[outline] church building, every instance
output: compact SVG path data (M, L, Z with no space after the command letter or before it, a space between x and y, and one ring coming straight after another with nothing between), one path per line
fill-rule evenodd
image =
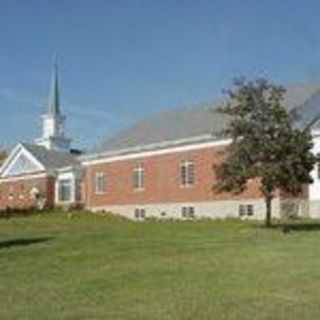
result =
M41 138L37 139L34 144L20 142L11 152L1 167L0 172L0 209L13 208L22 209L32 207L36 207L39 203L48 207L52 207L66 199L70 202L75 203L80 200L81 164L70 147L71 139L67 138L64 133L64 126L65 118L60 108L60 103L58 77L58 68L56 63L53 69L52 80L46 113L42 117L43 124Z
M221 161L223 150L231 141L219 135L226 122L223 115L211 112L216 105L207 105L164 112L144 120L108 139L93 151L86 154L80 154L71 148L71 139L65 136L64 127L66 120L60 102L58 68L56 64L53 69L52 80L46 113L42 117L43 124L41 137L32 144L21 142L12 150L0 168L0 209L66 206L81 206L92 211L107 211L134 219L142 219L147 217L188 219L205 217L210 218L241 217L264 219L265 204L257 181L251 181L246 191L239 195L215 192L212 187L216 180L213 166ZM312 173L314 183L308 186L300 199L285 199L279 194L273 199L273 216L280 217L288 207L299 215L320 218L320 175L317 167ZM287 109L295 109L302 115L301 124L307 122L318 113L320 105L320 85L300 85L287 88L285 102ZM314 140L314 153L320 153L320 132L315 125L312 131Z

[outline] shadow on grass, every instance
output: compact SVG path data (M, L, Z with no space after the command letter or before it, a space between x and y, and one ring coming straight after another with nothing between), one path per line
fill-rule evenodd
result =
M40 237L36 238L21 238L4 241L0 241L0 250L3 249L14 247L23 246L29 246L35 244L41 243L49 241L53 239L52 237Z
M320 231L320 221L318 222L308 222L298 221L296 222L280 222L272 224L273 225L269 228L272 229L276 229L280 230L284 233L288 233L298 231ZM264 225L260 225L260 228L267 229L269 229Z

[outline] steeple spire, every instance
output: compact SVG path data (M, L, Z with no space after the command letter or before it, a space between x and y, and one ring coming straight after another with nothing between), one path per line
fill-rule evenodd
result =
M48 103L48 114L53 116L60 115L60 96L59 91L58 74L58 70L57 55L55 55L54 63L53 67L51 85Z
M57 59L55 55L55 57L52 74L51 84L48 102L47 109L46 113L42 116L43 122L43 128L42 137L36 140L36 143L45 147L50 150L64 151L68 152L70 149L70 144L71 140L64 136L64 128L65 116L61 113L60 106L60 96L58 78L58 70Z

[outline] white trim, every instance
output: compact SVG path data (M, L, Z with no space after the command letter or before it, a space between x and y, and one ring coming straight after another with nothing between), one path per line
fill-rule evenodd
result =
M45 168L42 163L37 160L32 154L32 153L23 146L23 144L18 144L12 151L7 159L1 168L1 177L5 177L12 168L21 155L24 154L39 170L35 171L35 170L24 171L26 172L21 174L29 173L27 174L29 174L33 172L44 171L45 171Z
M106 189L107 187L106 182L107 184L107 179L105 173L101 171L95 173L94 181L95 189L95 194L98 195L102 195L106 193ZM100 186L99 183L98 184L100 178L102 178L104 179L103 184L104 182L103 188L105 190L98 190Z
M139 187L141 188L133 188L133 192L141 192L145 191L145 188L143 187Z
M64 167L56 169L56 171L60 173L60 172L62 173L70 171L74 171L75 169L75 167L73 166L66 166L68 167Z
M19 176L14 177L0 178L0 184L4 182L9 182L23 180L32 179L36 179L41 178L48 177L50 176L46 173L34 173L36 174L31 174Z
M59 204L63 205L75 203L75 180L73 176L71 176L73 177L56 179L55 186L55 203L59 205ZM61 181L68 181L70 184L70 196L69 200L61 200L59 191Z
M136 191L144 191L145 183L145 170L143 164L138 164L133 170L133 190ZM134 180L137 177L137 181ZM136 181L137 183L137 185L136 186ZM137 173L137 176L136 175Z
M46 169L42 163L33 156L31 152L27 149L23 147L23 150L27 153L25 154L29 155L31 161L35 161L33 162L38 165L41 170L46 170Z
M20 149L18 148L22 148L22 145L20 144L18 144L10 153L9 155L4 162L1 167L0 173L1 177L4 170L5 170L8 165L16 155L17 151Z
M3 171L2 176L5 177L12 168L13 167L17 160L21 155L23 151L23 149L20 149L15 155L12 160L8 165L6 169ZM29 160L29 157L28 158Z
M18 175L25 174L29 174L33 172L44 171L45 169L43 165L28 151L24 148L21 148L12 160L11 163L8 164L7 168L3 171L2 176L3 177L7 177L10 171L22 155L26 156L27 159L34 165L38 168L37 170L31 169L33 170L28 170L21 173Z
M192 188L195 184L195 164L194 160L187 159L189 160L182 160L180 163L179 170L180 168L180 188ZM194 167L193 168L193 179L192 183L188 182L190 181L190 166ZM185 179L185 183L183 183L182 174L182 168L185 168L185 172L186 176Z
M55 181L55 204L60 205L66 205L71 204L76 202L75 196L76 186L76 180L75 173L72 171L69 172L61 173L57 175L57 177ZM67 180L71 181L70 196L70 200L65 201L61 201L59 197L59 185L62 180Z
M202 149L207 148L227 145L231 143L232 139L225 139L223 140L215 141L200 143L184 146L169 148L158 150L141 152L124 155L112 156L101 159L83 161L82 165L87 166L94 165L98 164L107 163L118 161L126 160L149 157L153 156L173 153L189 151Z
M80 156L80 160L84 162L94 160L101 158L109 157L119 155L129 154L146 151L150 151L172 147L190 144L201 143L211 141L217 141L217 139L214 139L214 136L210 134L206 134L204 135L196 136L175 140L166 140L159 142L147 144L139 145L131 147L121 149L106 151L104 152L94 153L87 155Z
M228 139L212 140L216 138L209 134L172 141L165 141L146 145L142 145L130 148L123 149L81 156L79 158L82 165L87 166L98 164L124 160L134 159L142 157L148 157L152 156L186 151L227 145L231 143L232 139ZM313 130L311 131L313 138L320 136L320 130Z

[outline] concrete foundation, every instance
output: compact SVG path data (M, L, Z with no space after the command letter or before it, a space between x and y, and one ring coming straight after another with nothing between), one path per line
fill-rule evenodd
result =
M115 205L89 208L91 210L95 212L100 211L112 212L112 213L121 215L131 219L135 219L135 209L145 209L145 217L182 219L186 219L182 215L182 207L194 207L194 214L195 218L209 218L213 219L224 218L239 218L239 205L253 205L253 216L244 216L244 218L262 220L265 218L265 204L263 199L248 199L250 200L236 201L231 200L226 201L183 203L172 203L150 204ZM272 201L272 215L275 219L280 217L280 200L277 198Z

